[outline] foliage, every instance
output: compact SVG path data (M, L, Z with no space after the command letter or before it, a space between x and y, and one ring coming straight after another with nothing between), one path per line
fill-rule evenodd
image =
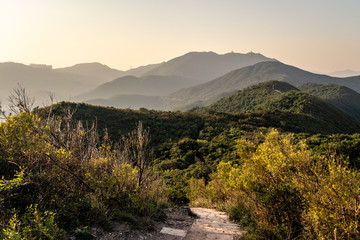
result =
M2 234L23 237L26 225L35 239L45 232L55 235L65 230L74 231L87 236L86 226L93 224L105 225L110 221L115 220L151 228L154 220L163 220L165 216L161 207L165 203L171 206L186 204L224 209L249 232L248 238L263 239L333 239L335 232L338 239L356 238L358 231L358 214L360 151L360 134L347 135L343 133L357 131L347 120L332 126L313 114L328 107L309 95L288 89L281 83L272 82L286 93L279 93L270 87L266 91L271 91L271 99L258 99L263 107L254 112L228 113L211 111L201 114L189 112L164 112L142 109L138 110L103 108L84 104L62 103L31 112L24 109L14 116L8 116L0 126L0 202ZM39 219L49 219L50 224L31 223L26 216L34 216L34 210ZM290 136L279 132L294 132ZM333 115L320 115L322 119ZM280 130L269 131L272 126Z
M62 238L64 235L64 231L58 227L55 221L55 216L54 212L46 211L43 213L39 212L37 206L30 205L27 209L24 215L19 220L16 213L10 218L7 228L3 229L0 235L3 239L42 239L53 240Z
M149 138L147 131L140 127L127 137L123 137L122 141L116 145L111 143L105 133L103 143L99 142L99 137L95 126L86 129L82 123L72 120L72 113L69 109L67 117L61 118L50 115L46 118L40 118L36 114L23 111L16 115L7 117L5 122L0 124L0 162L2 167L0 171L1 176L0 185L0 209L2 213L0 220L3 231L4 238L35 239L58 239L63 232L60 228L70 231L88 224L106 224L119 212L126 212L133 214L137 218L164 219L164 214L159 206L160 202L166 201L163 192L164 187L163 182L154 172L149 171L151 159L145 153L150 152L148 144Z
M247 88L234 94L224 98L210 105L208 108L212 109L218 112L243 112L252 111L258 108L258 106L281 94L281 93L293 90L299 90L291 85L285 82L275 81L269 81L267 82L261 83Z
M206 186L202 180L190 180L190 197L193 203L202 203L206 202L219 207L224 207L229 211L232 218L238 220L256 238L292 239L296 238L309 239L353 239L360 234L358 224L360 219L359 210L360 184L359 171L349 169L347 162L332 155L326 157L313 154L303 142L294 143L294 135L282 135L276 131L271 131L266 137L265 141L256 146L244 140L238 141L238 149L247 157L242 157L242 164L238 165L227 162L218 163L217 171L211 174L209 182Z
M323 133L350 133L359 131L360 125L357 121L350 116L357 118L360 110L358 106L360 95L355 92L344 91L344 88L336 85L325 86L330 89L318 90L324 92L332 90L336 88L339 93L335 93L331 92L335 99L330 100L328 96L323 94L311 95L315 91L306 87L303 88L310 93L302 92L293 86L285 82L275 81L269 81L252 86L225 98L221 99L207 107L193 110L195 112L203 112L210 111L234 113L247 113L247 115L261 114L274 114L271 118L283 124L292 124L296 125L296 118L301 118L305 124L298 124L303 131L310 129L315 133L317 129ZM283 130L290 131L299 131L293 127ZM290 115L281 117L279 116L285 114L281 112L290 113ZM281 125L275 126L273 123L272 127L283 128ZM326 127L320 126L325 124Z
M83 122L83 126L90 125L96 121L97 129L102 130L107 129L110 139L115 142L119 141L121 138L137 128L138 121L142 121L144 129L150 129L149 135L151 140L150 144L152 148L164 142L170 142L179 140L181 138L188 137L193 138L197 137L203 123L201 118L195 114L191 113L168 112L149 110L143 108L139 110L121 109L93 106L79 102L79 104L66 102L61 102L51 107L38 109L34 109L41 117L46 118L50 110L54 115L63 117L66 116L69 108L73 112L72 117L74 120Z
M302 91L309 93L313 95L321 98L332 104L344 112L353 117L360 122L360 104L359 106L360 98L360 94L357 92L347 87L333 84L322 84L309 83L298 86Z

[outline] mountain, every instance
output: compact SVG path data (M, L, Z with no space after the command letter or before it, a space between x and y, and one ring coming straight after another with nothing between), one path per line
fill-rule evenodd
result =
M0 63L0 80L1 84L0 97L3 101L8 97L10 92L19 84L27 89L32 95L34 94L48 92L53 92L57 98L68 99L83 92L95 87L97 84L97 78L93 77L61 72L56 71L50 68L41 68L33 67L18 63L7 62L5 63ZM36 95L36 99L40 102L44 100L40 95L38 99Z
M345 77L358 76L360 75L360 71L355 71L348 69L346 70L336 71L328 74L331 76L338 77Z
M60 68L55 69L55 71L60 72L69 73L79 75L94 77L99 80L99 84L107 82L115 79L121 77L129 75L133 76L140 77L149 71L161 65L162 64L151 64L144 66L142 66L125 71L123 71L111 68L106 65L96 62L91 63L81 63L70 67Z
M182 88L187 87L194 85L193 80L178 76L155 76L152 75L139 78L134 76L127 76L121 77L109 82L103 84L91 91L87 92L83 94L78 97L79 100L86 100L100 98L108 98L117 95L136 95L159 96L164 96L169 94L177 90Z
M231 70L263 61L274 60L259 54L251 53L245 54L235 53L231 53L220 55L213 52L191 52L184 55L160 64L154 64L141 67L124 72L130 76L122 76L110 82L105 83L93 90L81 95L76 99L84 101L99 103L99 98L105 100L115 95L137 95L141 98L135 100L139 102L144 98L138 95L151 96L164 96L174 92L180 89L190 87L222 75ZM107 102L114 102L114 98ZM123 105L115 103L116 106ZM156 106L157 109L161 106ZM129 99L125 101L131 101Z
M268 81L270 82L261 83L247 88L232 95L222 99L205 108L205 109L218 112L241 113L247 112L256 113L273 113L273 120L282 115L286 116L286 118L282 117L278 121L288 125L298 121L299 118L303 118L301 124L312 125L316 126L326 125L334 131L343 132L351 132L360 130L360 123L350 116L331 104L315 96L308 93L302 92L288 83L276 81ZM193 111L204 112L204 109L196 109Z
M128 70L124 72L124 75L129 75L133 76L140 77L148 72L161 65L161 63L157 63L159 64L151 64L144 66L142 66Z
M260 54L254 53L240 54L242 53L229 53L221 55L213 52L190 52L182 56L173 59L160 65L144 74L145 76L154 75L159 75L166 76L173 75L193 79L198 83L202 83L223 75L229 71L252 65L264 61L276 61L276 60L268 58Z
M293 85L308 83L329 84L329 83L346 86L360 93L360 76L356 77L340 78L332 77L325 75L316 74L302 70L298 68L275 61L270 61L268 62L261 62L254 65L235 70L213 80L193 87L180 90L167 96L166 101L167 103L166 108L171 109L190 109L189 105L193 107L194 103L199 102L199 106L203 106L214 102L219 99L219 96L229 93L236 90L240 90L253 85L266 81L275 80L287 82Z
M360 94L351 89L346 87L333 84L318 84L308 83L297 86L301 91L309 93L313 95L321 98L332 104L344 112L358 120L360 123Z
M63 73L67 73L84 76L90 77L98 79L98 84L113 80L114 79L124 75L124 72L116 69L113 69L107 66L100 63L94 62L92 63L85 63L77 64L73 66L70 67L60 68L55 69L55 71Z

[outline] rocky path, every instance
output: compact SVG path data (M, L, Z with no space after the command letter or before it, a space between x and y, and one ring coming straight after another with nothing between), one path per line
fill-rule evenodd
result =
M195 220L190 229L184 238L184 240L198 240L202 239L215 240L231 240L238 239L242 233L237 224L231 222L228 217L226 213L224 212L217 211L213 209L197 208L191 208L191 211L196 214L199 218Z
M164 235L160 239L169 240L175 240L179 239L186 240L200 240L204 239L211 240L231 240L238 239L242 233L238 226L230 221L226 213L218 211L213 209L199 208L191 208L191 212L195 214L198 217L189 228L185 229L180 229L172 228L164 226L160 232Z
M118 226L116 230L102 236L95 239L106 240L120 239L163 240L237 240L242 234L242 232L238 226L230 221L226 213L218 211L214 209L180 207L182 208L168 209L165 211L168 218L166 221L155 226L154 231L149 232L136 230L135 231Z

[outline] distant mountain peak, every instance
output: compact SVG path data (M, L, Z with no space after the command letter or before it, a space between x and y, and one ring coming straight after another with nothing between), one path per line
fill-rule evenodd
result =
M106 69L113 69L104 64L97 62L90 62L88 63L79 63L72 66L71 67L59 68L57 69L61 69L78 68L89 68ZM121 70L116 70L118 71L119 71ZM115 70L117 69L114 69Z
M233 70L248 66L265 61L274 61L274 59L268 58L260 54L245 54L232 52L223 54L219 54L211 51L207 52L189 52L181 56L172 59L164 63L144 74L145 75L157 75L166 76L173 75L180 76L192 79L198 83L202 83L213 79Z
M109 66L102 64L98 62L92 62L88 63L82 63L76 64L70 67L60 68L54 69L55 71L60 72L73 74L85 76L90 76L98 79L99 83L104 83L102 82L110 81L123 75L124 73L125 72L115 69L109 67Z

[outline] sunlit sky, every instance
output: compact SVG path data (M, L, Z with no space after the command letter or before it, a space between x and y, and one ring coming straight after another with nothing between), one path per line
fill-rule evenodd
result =
M212 51L222 54L230 51L245 53L252 51L307 70L326 73L345 69L360 70L360 0L198 0L47 0L0 0L0 62L11 61L25 63L43 63L59 67L69 66L85 62L100 62L114 68L125 70L143 65L165 61L192 51Z

